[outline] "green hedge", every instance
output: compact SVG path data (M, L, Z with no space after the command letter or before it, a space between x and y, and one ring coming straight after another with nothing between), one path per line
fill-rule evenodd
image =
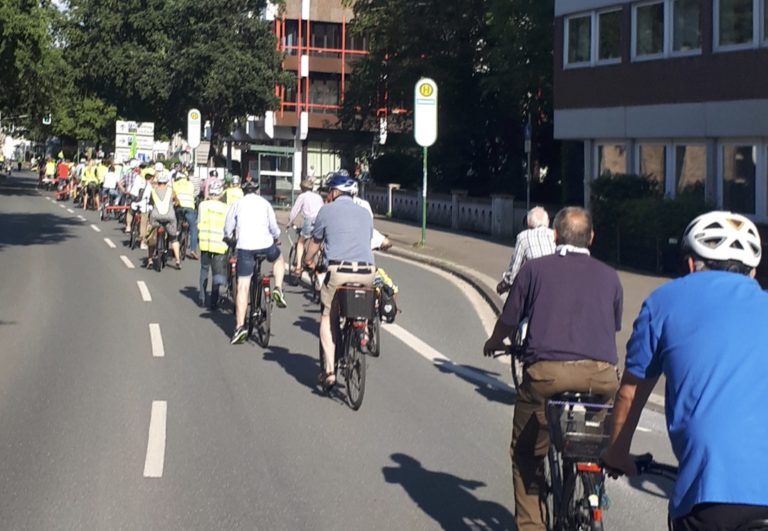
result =
M657 183L645 176L629 175L605 175L592 182L592 208L596 236L593 248L594 254L600 258L622 266L655 272L673 274L679 271L680 264L679 241L686 226L693 218L709 209L703 198L703 193L685 193L675 199L665 198Z

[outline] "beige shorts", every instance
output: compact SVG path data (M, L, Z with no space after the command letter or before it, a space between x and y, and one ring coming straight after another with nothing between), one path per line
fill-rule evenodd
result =
M345 262L340 265L329 265L324 284L321 289L321 300L323 308L322 315L326 316L330 315L332 301L337 289L345 283L358 283L368 287L372 287L375 276L375 265L359 265L355 262Z

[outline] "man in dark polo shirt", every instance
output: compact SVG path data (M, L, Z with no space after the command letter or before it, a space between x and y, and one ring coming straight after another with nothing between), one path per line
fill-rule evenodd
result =
M525 316L529 318L525 372L515 403L511 451L516 510L516 520L519 531L544 530L545 526L539 497L543 484L543 462L549 448L549 436L545 416L545 403L549 397L566 391L587 392L598 395L606 402L612 399L618 386L615 334L620 329L623 298L623 291L616 271L590 256L588 248L594 237L590 213L581 208L568 206L558 213L554 221L556 253L525 262L514 282L502 313L484 349L486 355L503 348L503 339L509 336Z

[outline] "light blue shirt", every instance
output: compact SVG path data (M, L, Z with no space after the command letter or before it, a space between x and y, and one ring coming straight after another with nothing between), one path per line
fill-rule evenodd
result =
M371 240L373 233L373 221L367 210L355 204L349 196L341 196L331 203L323 206L318 212L312 234L314 239L325 242L325 252L328 260L339 261L352 261L374 264L371 248Z
M730 503L768 506L768 491L765 480L768 469L768 296L755 280L738 273L706 271L693 273L662 286L652 293L643 304L627 347L626 371L639 378L654 378L663 373L666 378L666 421L673 450L679 462L679 473L670 501L670 512L673 518L685 516L699 503Z

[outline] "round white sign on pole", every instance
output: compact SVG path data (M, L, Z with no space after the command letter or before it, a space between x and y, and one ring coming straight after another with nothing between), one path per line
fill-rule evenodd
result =
M195 149L200 145L201 139L201 112L197 109L192 109L188 112L187 129L187 141L191 148Z
M414 136L416 141L420 146L427 147L431 146L435 143L437 136L438 87L432 79L426 78L422 78L415 84L414 99Z

